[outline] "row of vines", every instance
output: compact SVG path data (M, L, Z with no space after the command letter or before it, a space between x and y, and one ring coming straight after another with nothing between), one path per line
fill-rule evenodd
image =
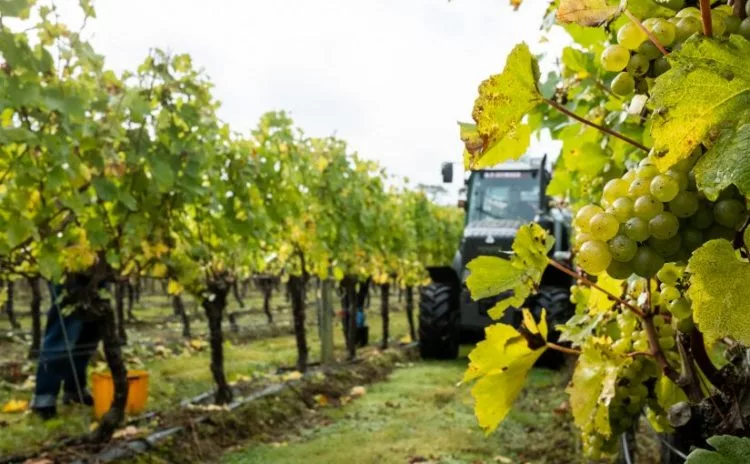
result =
M99 320L104 328L104 353L115 382L115 401L97 430L100 438L108 438L122 418L128 388L116 320L123 317L121 303L115 312L105 286L123 292L123 285L143 277L168 280L171 295L192 294L201 304L209 323L212 353L211 370L217 384L216 402L227 403L233 395L223 374L222 326L228 295L235 283L257 275L280 276L289 282L301 371L307 366L304 293L309 277L346 282L352 292L360 282L411 287L425 280L424 265L450 262L463 220L459 209L434 205L423 194L394 187L382 168L353 154L342 139L307 137L284 112L266 113L250 133L237 132L217 117L218 104L208 77L194 66L188 55L152 50L137 69L116 74L78 31L61 23L53 3L11 0L0 4L0 280L28 279L38 294L40 278L65 284L65 294L83 317ZM95 17L95 11L88 0L80 0L87 21ZM354 338L350 335L350 354L354 356Z
M563 145L548 192L575 209L573 267L547 258L553 240L537 225L524 226L516 241L512 260L484 256L469 264L472 273L467 283L476 299L513 289L519 302L534 291L546 266L553 266L576 278L571 299L577 314L560 328L567 347L547 342L547 320L536 321L528 314L521 329L496 323L487 330L487 339L473 351L466 381L477 380L473 388L480 425L488 431L494 430L508 412L535 360L548 348L577 356L576 368L568 389L573 417L580 430L583 450L591 459L623 452L622 435L637 428L643 415L673 448L666 453L695 463L748 462L748 443L737 437L750 437L748 345L750 341L748 279L750 275L747 199L750 194L748 120L750 85L750 3L745 1L677 0L556 0L551 2L542 29L564 27L573 43L563 49L556 71L540 77L538 60L523 43L509 54L504 71L481 83L473 114L475 125L462 125L468 167L479 168L524 153L532 134L547 130ZM493 312L500 315L509 305L506 299Z

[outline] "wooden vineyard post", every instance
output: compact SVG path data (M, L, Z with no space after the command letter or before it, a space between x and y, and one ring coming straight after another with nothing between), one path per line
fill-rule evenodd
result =
M321 343L321 360L322 364L330 364L334 361L333 352L333 287L335 282L329 277L321 281L321 291L320 324L319 328Z

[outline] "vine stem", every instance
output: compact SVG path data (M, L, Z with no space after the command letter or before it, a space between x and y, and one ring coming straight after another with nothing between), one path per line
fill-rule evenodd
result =
M624 300L620 297L609 292L587 278L587 277L572 270L552 259L548 259L548 263L555 268L578 280L582 281L585 284L600 291L627 308L641 318L645 318L645 314L640 309Z
M559 103L551 99L544 98L544 101L551 106L560 112L584 124L594 128L610 135L626 142L646 152L650 152L649 148L634 140L626 136L604 126L597 124L582 117L572 112Z
M641 321L644 329L647 335L650 347L651 353L654 357L656 361L660 366L664 374L675 383L679 385L680 374L669 363L659 343L655 326L653 322L654 313L648 313L642 317Z
M704 35L709 38L712 37L712 25L710 7L710 0L699 0L700 9Z
M581 354L581 350L566 347L550 342L546 342L546 347L553 350L568 354L579 355Z
M637 26L646 34L649 39L657 48L661 52L663 56L667 56L670 54L666 49L660 42L656 36L644 26L642 22L636 17L626 8L623 13Z

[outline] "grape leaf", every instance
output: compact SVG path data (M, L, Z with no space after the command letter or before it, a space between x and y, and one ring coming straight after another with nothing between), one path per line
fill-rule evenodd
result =
M578 360L571 383L566 390L570 396L570 404L575 424L582 429L594 429L600 434L608 437L611 433L609 418L609 404L614 397L617 378L620 370L633 360L623 356L612 356L603 345L597 344L595 339L589 338L587 342L582 349L582 353Z
M659 4L659 1L649 0L627 0L627 8L633 15L642 20L647 18L656 17L671 17L675 15L675 10Z
M606 312L614 306L616 302L603 292L598 289L591 287L588 302L588 307L590 312L596 314ZM620 295L624 292L622 286L623 281L610 277L608 274L604 273L597 278L597 285L603 289L615 295Z
M536 361L546 349L545 345L533 350L518 330L507 324L493 324L485 329L485 340L477 344L469 355L470 363L462 381L467 382L478 379L471 391L476 402L475 413L480 425L487 434L493 432L507 415L513 403L521 391L527 376ZM529 332L539 335L545 342L547 336L546 311L543 310L538 325L528 311L524 309L524 326Z
M736 122L750 103L750 42L743 37L734 35L727 41L718 41L694 37L685 42L681 49L670 54L668 59L672 68L657 79L648 104L654 111L651 133L654 141L655 162L660 169L664 170L681 160L686 158L701 144L719 135L714 133L719 123Z
M698 188L711 200L716 200L720 192L733 183L746 196L750 195L750 166L746 161L750 155L750 124L744 123L738 128L734 129L730 127L725 129L722 134L711 147L699 160L694 167L694 171Z
M491 318L498 319L508 307L518 307L523 303L534 288L539 284L543 272L546 268L548 261L547 255L554 242L554 238L548 235L544 229L537 224L531 224L520 227L512 246L514 253L509 259L487 256L480 256L471 261L467 266L470 274L467 279L466 284L470 291L472 298L476 300L493 296L509 291L513 293L499 302L487 312Z
M691 452L686 460L686 464L732 464L750 462L750 439L742 437L738 437L726 435L720 435L711 437L707 439L708 444L716 450L714 451L703 449L696 449Z
M575 23L584 26L598 26L614 18L619 12L619 0L561 0L560 4L555 15L559 23Z
M495 163L519 156L528 148L528 128L524 129L521 120L526 114L544 100L538 89L539 70L537 61L530 52L527 44L523 43L516 46L508 56L503 72L487 79L479 86L479 95L475 102L472 114L482 145L468 144L466 147L471 156L470 163L471 168L491 165L482 159L489 154ZM509 143L509 149L501 153L494 149Z
M692 301L694 319L699 328L709 339L730 336L744 343L750 343L750 288L747 284L750 279L750 263L740 261L730 242L723 239L709 241L694 252L688 263L688 268L691 274L688 295Z

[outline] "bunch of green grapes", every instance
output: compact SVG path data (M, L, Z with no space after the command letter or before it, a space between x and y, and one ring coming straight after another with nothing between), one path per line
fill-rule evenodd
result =
M622 177L610 180L603 189L600 205L586 205L578 211L574 220L576 231L577 264L588 273L597 274L606 271L612 278L625 279L634 274L646 278L654 276L666 263L686 261L690 253L709 240L717 238L732 239L745 222L747 211L744 197L733 187L722 192L716 202L708 201L697 189L690 173L691 160L684 160L662 174L649 158L644 158L636 168L628 171Z
M623 25L617 32L617 43L609 46L601 54L601 64L606 71L618 73L611 82L611 89L614 94L625 97L635 93L644 94L648 93L648 81L664 73L669 69L669 65L661 52L637 24L631 22ZM644 20L642 24L658 41L668 51L678 49L684 41L693 35L703 33L700 10L693 6L684 8L685 2L681 0L666 0L658 2L677 11L672 18L649 18ZM713 36L720 37L739 33L750 40L750 17L743 20L733 14L732 8L722 4L711 11Z

